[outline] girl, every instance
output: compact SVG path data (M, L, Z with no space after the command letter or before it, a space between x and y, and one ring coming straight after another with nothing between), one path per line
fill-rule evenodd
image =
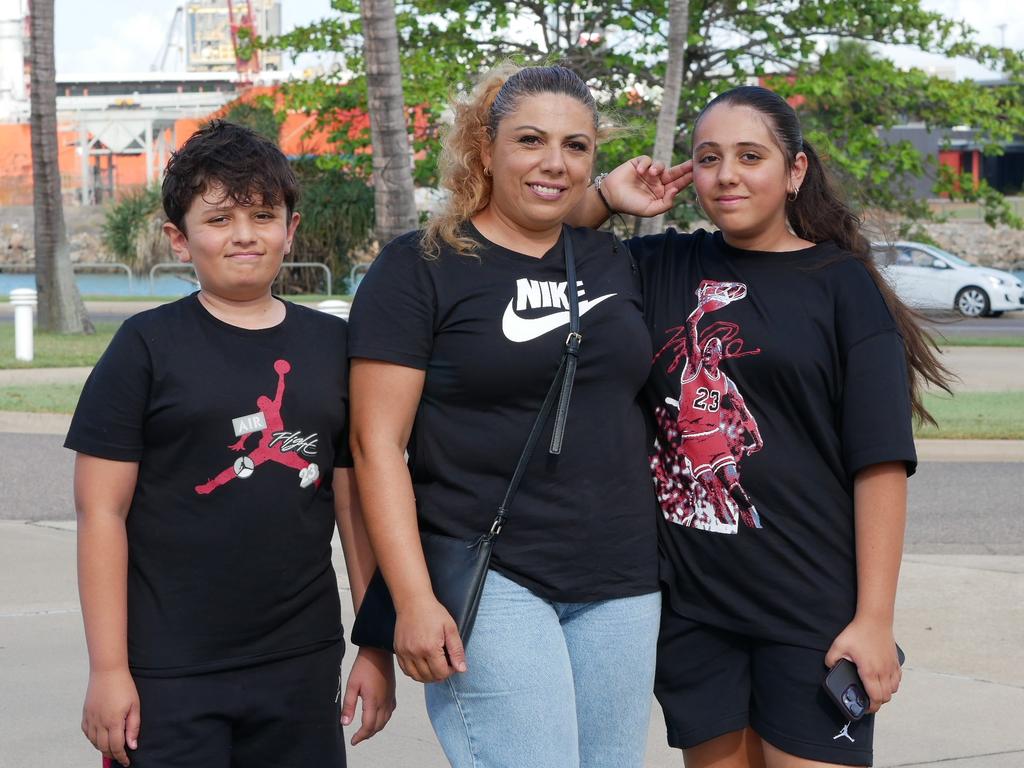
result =
M892 626L906 511L906 479L916 468L911 416L927 418L919 393L924 380L944 387L947 376L909 310L898 301L875 269L858 220L833 191L819 158L803 137L795 112L782 98L762 87L740 87L715 98L698 117L693 136L692 172L697 199L719 231L658 235L629 242L642 274L645 317L654 342L654 368L644 396L658 428L651 464L662 512L659 539L664 598L655 691L665 713L670 744L683 749L687 767L752 766L871 765L873 713L896 692L901 678ZM855 662L870 701L867 716L854 723L845 718L821 688L825 671L843 657ZM628 168L615 170L581 210L615 209Z

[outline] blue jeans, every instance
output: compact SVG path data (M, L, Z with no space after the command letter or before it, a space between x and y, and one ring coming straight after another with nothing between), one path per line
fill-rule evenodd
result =
M660 592L634 597L582 603L562 603L545 600L493 570L488 575L477 618L466 652L469 671L426 686L427 711L452 768L640 768L643 764L650 713L661 602Z

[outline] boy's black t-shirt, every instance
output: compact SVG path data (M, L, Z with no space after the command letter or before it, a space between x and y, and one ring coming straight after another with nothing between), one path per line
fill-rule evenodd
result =
M315 310L287 303L285 321L272 328L251 331L226 324L208 313L195 294L125 320L85 384L65 445L78 452L107 459L139 463L138 479L126 522L129 552L128 589L128 645L130 666L135 675L167 677L237 667L308 652L341 639L340 610L336 578L330 560L334 517L332 475L334 467L352 466L347 444L346 322Z
M855 473L872 464L902 460L912 473L916 464L904 347L890 312L865 267L829 242L791 253L748 252L727 246L720 234L669 232L629 242L642 274L646 320L654 341L655 363L643 397L655 417L657 440L651 463L663 516L659 531L663 579L670 585L673 605L681 614L749 636L825 649L854 616L857 592L852 491ZM694 331L698 337L695 361L689 361L687 339ZM718 368L712 359L719 344L724 357ZM692 316L703 296L703 316Z
M417 232L399 237L383 249L361 284L351 314L350 356L385 361L426 371L425 382L409 447L409 461L421 528L469 540L488 530L559 363L569 327L562 240L540 259L490 244L471 225L466 231L481 244L475 256L460 255L446 248L433 260L424 259ZM650 369L651 343L643 323L638 282L628 255L608 234L574 229L582 344L561 455L548 454L553 418L549 420L513 502L508 521L495 543L491 567L547 599L576 602L637 595L657 590L656 507L646 461L646 430L637 396Z

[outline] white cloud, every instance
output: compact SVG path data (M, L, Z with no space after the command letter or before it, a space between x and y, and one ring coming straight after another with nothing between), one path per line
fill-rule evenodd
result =
M99 6L79 0L55 0L57 69L60 74L73 73L107 74L148 71L163 44L178 1L174 0L101 0ZM1018 21L1017 3L1012 0L922 0L923 7L957 19L963 19L976 29L979 41L997 45L1004 39L1007 46L1024 50L1024 25ZM955 68L957 76L980 78L997 76L966 60L951 61L912 50L886 46L885 53L902 65L939 69ZM283 25L286 30L328 16L332 13L329 0L282 0Z
M55 12L55 43L58 74L73 73L110 74L121 72L147 72L164 42L174 9L172 4L169 11L155 10L139 10L138 5L158 5L154 3L127 3L114 1L107 3L102 14L95 14L88 20L80 16L80 9L89 7L86 3L71 3L66 0L57 0ZM96 24L96 18L102 18L102 24Z
M976 31L975 38L978 42L990 45L1004 45L1011 48L1024 49L1024 26L1017 21L1015 4L1004 0L922 0L922 8L938 12L952 19L964 21ZM881 46L882 53L901 66L914 67L960 79L969 78L977 80L995 79L1001 76L999 72L986 69L973 60L963 58L951 59L905 47Z
M55 41L57 70L59 74L84 73L99 75L148 71L164 44L176 8L184 0L100 0L99 5L78 0L55 0ZM287 30L331 15L330 0L282 0L283 29ZM168 69L177 62L173 50L168 58Z

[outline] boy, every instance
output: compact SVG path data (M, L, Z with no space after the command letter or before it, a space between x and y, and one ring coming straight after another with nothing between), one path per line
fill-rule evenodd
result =
M65 445L76 451L75 492L78 521L79 583L91 672L83 713L83 732L105 756L138 768L285 766L345 766L341 725L351 722L357 698L362 698L362 723L353 744L383 728L394 707L394 674L390 656L369 649L358 652L342 704L340 666L343 645L336 577L330 562L332 529L336 523L343 540L354 602L358 603L375 566L355 497L347 439L346 324L340 319L275 298L270 289L298 226L296 179L280 149L246 128L217 121L195 133L168 162L162 191L169 241L178 258L194 265L201 290L183 299L137 315L125 321L85 385Z

